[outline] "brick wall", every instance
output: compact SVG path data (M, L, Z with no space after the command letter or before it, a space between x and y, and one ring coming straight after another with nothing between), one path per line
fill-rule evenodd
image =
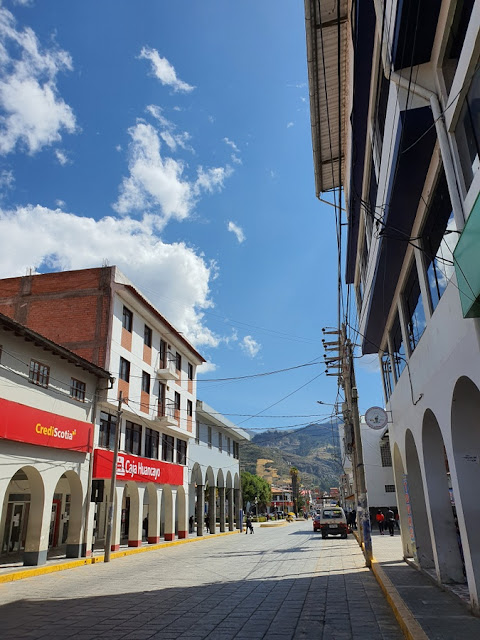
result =
M111 282L113 267L100 268L36 275L0 280L0 312L24 324L28 327L100 366L105 367L110 314L111 310Z

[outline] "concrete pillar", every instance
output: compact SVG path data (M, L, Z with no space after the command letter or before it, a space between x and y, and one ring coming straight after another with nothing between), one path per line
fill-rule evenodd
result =
M130 500L129 529L128 530L128 547L140 547L142 543L143 515L143 504L145 487L137 487L129 490Z
M205 508L204 489L205 489L204 485L197 484L196 488L197 496L197 536L204 536L204 514Z
M116 497L114 507L114 517L113 521L112 534L111 551L118 551L120 548L121 526L121 520L122 504L124 488L123 486L117 486L115 489L115 493ZM107 505L106 514L108 518L108 507ZM108 487L108 491L110 490Z
M175 520L176 498L177 489L171 489L171 499L167 500L165 504L165 526L164 537L165 541L171 541L175 539Z
M239 529L241 528L240 518L241 498L241 491L240 489L236 489L234 490L235 500L235 512L236 528Z
M187 496L181 486L178 491L178 498L177 502L178 510L177 518L178 522L178 539L188 538L188 493Z
M226 522L225 499L225 487L218 487L219 497L219 511L220 531L221 533L225 532L226 528Z
M234 531L235 528L234 523L234 491L232 488L228 488L230 489L227 489L228 501L228 515L229 527L229 531Z
M149 492L149 498L148 529L147 536L147 540L149 544L159 543L160 539L160 518L161 512L162 488L157 488Z
M209 489L209 514L208 512L210 523L210 533L215 535L216 531L216 486L210 486Z
M23 559L26 566L33 566L45 564L47 557L51 516L52 512L53 493L55 488L52 484L50 487L45 486L45 497L43 501L35 499L35 492L32 491L32 500L30 506L28 525Z

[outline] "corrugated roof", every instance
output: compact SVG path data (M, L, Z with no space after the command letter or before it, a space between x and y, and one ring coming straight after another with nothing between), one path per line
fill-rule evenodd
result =
M312 139L316 195L340 186L344 173L344 152L346 108L346 75L348 24L347 18L348 4L347 0L305 0L306 33ZM339 55L339 37L340 39L340 79L338 61ZM340 166L342 178L340 178Z

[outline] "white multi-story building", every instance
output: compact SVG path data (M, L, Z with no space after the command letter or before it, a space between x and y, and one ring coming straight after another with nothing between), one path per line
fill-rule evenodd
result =
M205 528L205 517L208 517L210 534L217 532L214 523L219 522L219 532L225 532L227 525L230 532L235 529L235 522L240 523L241 489L239 458L240 442L250 440L250 435L210 407L204 401L196 400L196 428L195 439L189 446L189 513L190 533L196 531L198 535L203 535Z
M439 582L467 582L473 609L479 611L480 583L480 515L475 489L480 482L480 366L480 256L478 239L480 230L480 71L480 1L449 0L425 3L395 0L367 2L305 0L313 146L317 194L343 185L348 222L346 281L355 287L363 354L378 352L382 368L386 404L393 421L389 428L405 556L414 556L420 567L435 575Z
M98 393L107 388L110 381L108 372L7 317L0 313L0 505L0 563L22 562L26 565L44 564L48 553L65 555L73 558L85 555L92 532L89 526L90 488L89 465L93 450L95 409Z

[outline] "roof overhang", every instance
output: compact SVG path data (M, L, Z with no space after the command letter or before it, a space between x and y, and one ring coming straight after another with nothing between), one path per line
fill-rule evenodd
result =
M245 440L250 441L251 438L249 433L237 426L212 408L203 401L197 400L196 405L196 413L197 417L202 418L206 421L230 433L236 441Z
M436 132L430 107L422 107L401 112L398 126L395 146L397 159L392 164L391 177L386 199L389 204L385 210L384 227L381 234L375 273L373 279L362 348L363 354L375 353L380 350L385 327L392 304L420 199L436 141Z
M305 8L307 59L309 84L311 127L316 194L318 198L321 193L341 186L342 165L344 161L342 139L345 127L347 40L348 36L348 0L304 0Z

